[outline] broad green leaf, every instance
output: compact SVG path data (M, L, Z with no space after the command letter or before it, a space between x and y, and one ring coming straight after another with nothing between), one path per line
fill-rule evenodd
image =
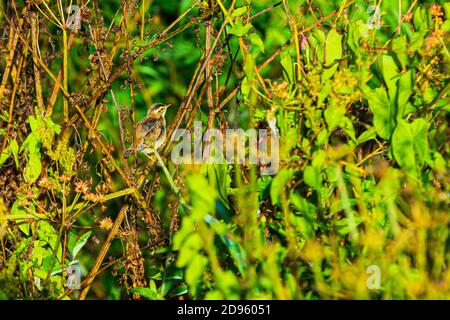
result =
M407 49L407 42L406 37L407 36L403 35L400 37L395 37L392 41L392 48L396 55L400 63L403 70L405 70L407 66L408 60L408 54L405 49L406 47Z
M359 41L363 40L364 41L368 36L369 34L368 25L364 22L362 20L358 20L356 21L352 21L349 25L349 36L347 42L350 48L355 54L360 52L364 50L362 48Z
M320 168L311 166L306 166L304 172L304 180L306 184L316 190L319 190L322 182L321 172Z
M245 35L252 27L252 24L248 23L250 24L243 25L241 21L239 19L229 31L230 34L233 34L239 37L241 37Z
M184 284L183 284L176 287L172 290L171 290L169 294L171 297L175 297L184 295L188 293L188 287Z
M199 234L197 233L193 233L181 244L180 253L176 262L177 267L183 267L189 264L189 263L194 256L195 255L203 248L203 241Z
M19 146L16 139L15 141L15 139L10 142L9 149L13 157L17 168L19 167L19 156L18 158L19 150Z
M381 65L381 72L389 94L389 99L392 103L396 97L397 92L397 88L396 84L398 80L397 76L399 71L397 65L392 57L388 55L384 55L380 57Z
M40 153L30 153L27 166L26 167L24 171L24 177L27 182L35 182L39 177L41 173L42 168L41 167Z
M26 199L22 196L19 196L15 201L12 206L11 210L11 214L13 215L17 214L18 215L24 215L30 213L20 204ZM16 219L16 222L19 223L19 228L25 235L29 235L30 231L30 224L28 223L20 223L24 220L22 219ZM34 206L32 206L33 211L34 210Z
M79 237L73 249L72 250L72 259L76 259L75 258L79 252L87 242L89 238L92 233L93 232L89 231Z
M414 82L413 81L412 71L410 70L401 75L401 76L398 82L398 93L397 102L398 110L397 115L400 119L407 115L406 113L407 109L407 104L411 95L412 95L413 91Z
M344 116L341 121L339 125L346 134L351 138L352 142L356 141L355 132L352 121L348 118Z
M336 62L336 59L340 59L342 56L342 36L333 28L327 35L325 43L325 57L324 62L326 66L329 66ZM329 68L325 69L322 74L322 82L326 81L332 77L338 68L338 64L335 64Z
M131 290L131 294L132 293L138 294L144 298L151 300L158 300L162 299L159 294L155 286L155 284L153 280L151 280L149 285L151 286L146 288L144 287L136 288Z
M375 129L374 127L370 127L369 129L365 131L358 137L356 142L357 142L358 145L368 141L376 138L376 134Z
M272 181L271 184L270 193L272 204L277 205L280 201L280 196L282 192L285 192L285 189L287 184L292 177L292 171L287 169L282 168L278 173Z
M427 12L425 8L423 7L418 7L415 11L413 17L413 21L415 29L415 30L419 31L426 32L428 28L427 17Z
M324 112L324 117L326 122L328 126L328 131L331 132L337 127L339 126L345 115L345 110L337 107L334 103L330 103L327 108Z
M260 36L256 33L250 33L252 34L248 35L248 38L252 44L259 48L259 49L264 55L265 51L264 43L262 40Z
M299 231L302 236L308 239L309 239L313 238L315 234L313 225L311 223L307 218L290 213L291 221L291 222L294 228Z
M187 178L187 185L188 185L191 198L192 208L191 212L194 219L197 220L203 219L206 214L214 212L215 205L215 201L217 197L217 192L215 188L213 188L205 177L200 175L192 175Z
M54 248L58 240L58 235L55 229L49 222L42 220L38 222L37 233L40 240L46 242L50 249L53 251ZM56 255L58 261L61 261L62 253L62 245L60 244L59 243ZM53 265L53 269L54 268L58 269L58 266Z
M345 235L350 233L354 231L357 227L360 224L364 221L362 218L358 217L356 212L352 212L354 213L354 217L352 219L346 217L339 220L335 222L336 225L338 229L338 233L342 235Z
M396 112L395 107L390 101L387 94L386 90L382 88L378 88L374 90L367 93L368 103L369 101L369 107L374 116L373 122L376 131L379 136L387 140L389 139L394 129L395 125Z
M238 17L246 13L247 12L247 8L246 6L242 6L242 7L237 8L232 12L231 17Z
M189 264L186 269L186 282L189 286L193 295L195 296L196 294L196 288L208 263L208 260L204 255L200 254L195 254L192 258Z
M295 77L294 65L293 60L288 50L285 50L281 52L280 57L280 62L282 66L285 73L285 77L288 82L290 82L294 81Z
M434 150L430 151L430 157L427 157L426 161L430 166L432 168L438 172L439 173L443 174L445 171L447 167L447 162L442 155L438 152Z
M228 192L230 187L231 181L228 171L228 164L208 164L207 167L207 173L209 182L212 188L216 190L220 199L225 206L229 209L228 198Z
M427 125L426 121L420 118L411 123L404 120L399 120L399 121L392 137L392 145L394 157L400 166L412 177L417 178L419 172L426 159L428 152Z

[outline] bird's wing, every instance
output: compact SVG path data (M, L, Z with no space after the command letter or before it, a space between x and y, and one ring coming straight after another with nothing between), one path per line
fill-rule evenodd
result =
M160 137L164 130L164 123L160 119L156 120L157 119L150 119L152 120L145 121L143 124L143 130L146 134L145 133L144 141L150 141L155 142Z

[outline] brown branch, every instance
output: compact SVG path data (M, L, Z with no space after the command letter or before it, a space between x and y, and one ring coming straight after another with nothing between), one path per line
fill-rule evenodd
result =
M127 212L129 207L128 205L124 205L121 209L117 217L114 222L113 226L110 231L106 240L102 247L98 256L97 257L93 267L90 272L86 280L86 286L82 290L78 298L80 300L84 300L88 292L89 292L90 286L94 279L110 247L111 243L117 234L124 218Z

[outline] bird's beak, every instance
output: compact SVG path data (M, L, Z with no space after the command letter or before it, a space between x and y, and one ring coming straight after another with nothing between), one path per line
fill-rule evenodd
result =
M171 104L167 104L165 105L166 109L170 107L171 106L173 105Z

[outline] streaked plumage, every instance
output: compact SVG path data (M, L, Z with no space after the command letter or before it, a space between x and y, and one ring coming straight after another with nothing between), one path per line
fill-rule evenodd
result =
M170 104L156 103L149 107L146 117L138 122L136 126L136 151L148 154L153 150L158 150L164 144L166 137L166 128L165 113ZM124 153L126 158L134 152L133 146Z

